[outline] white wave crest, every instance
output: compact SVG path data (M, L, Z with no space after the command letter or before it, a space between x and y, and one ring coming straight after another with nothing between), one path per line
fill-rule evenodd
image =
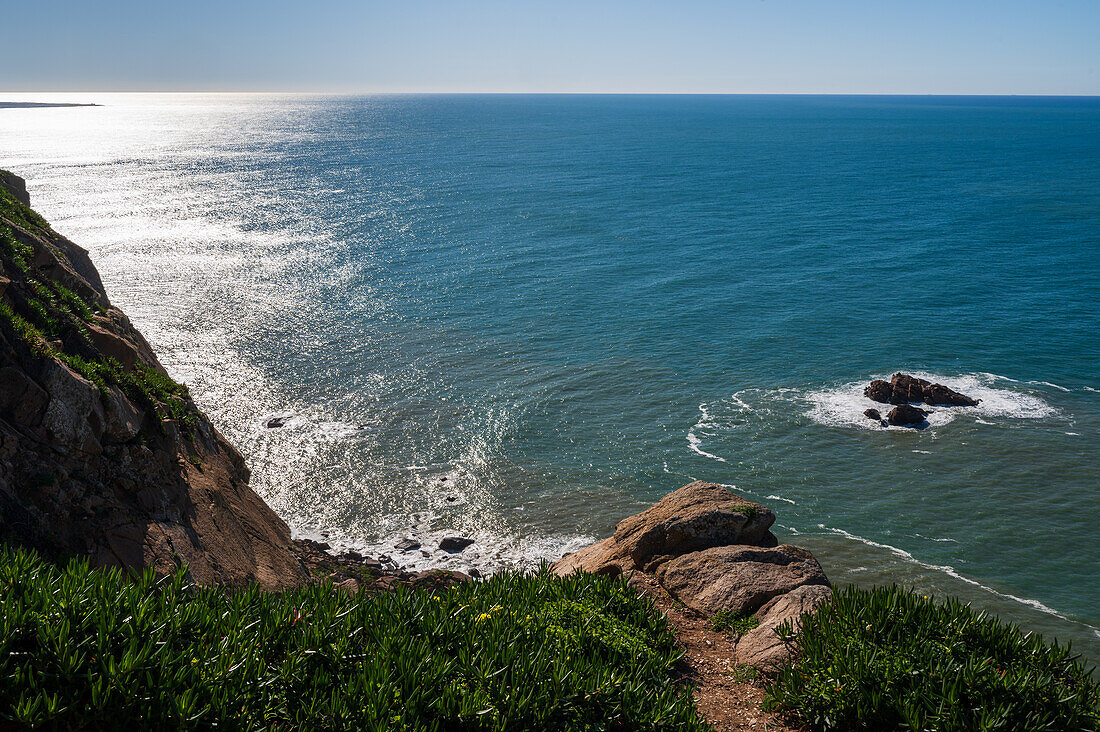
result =
M915 376L946 386L981 401L974 407L921 407L930 413L927 420L931 427L944 426L963 414L970 416L978 423L991 424L988 419L1042 419L1054 416L1059 412L1039 396L1016 388L993 386L998 381L1020 383L1006 377L983 373L958 376L947 376L923 372L911 372ZM875 402L863 395L869 379L805 393L804 398L811 406L806 416L820 424L874 430L907 430L903 427L888 427L863 415L866 409L875 409L884 413L890 406Z
M930 570L939 571L967 584L977 587L994 595L1008 599L1064 620L1075 622L1063 614L1039 601L1031 598L1023 598L996 590L961 574L950 565L936 565L919 560L910 553L900 548L870 540L843 530L818 524L818 528L832 534L836 535L874 547L885 550L909 562ZM1087 626L1095 632L1098 629Z
M705 430L716 426L714 423L705 403L699 405L701 416L688 432L686 438L690 449L694 452L704 457L726 463L728 462L725 458L703 450L701 438L696 434L696 430Z

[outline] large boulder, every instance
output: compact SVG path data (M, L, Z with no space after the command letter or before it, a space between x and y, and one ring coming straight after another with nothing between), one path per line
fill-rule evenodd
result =
M662 564L657 571L657 580L670 595L692 608L707 614L726 611L739 615L752 614L772 598L806 585L828 585L828 581L819 563L809 551L795 546L784 545L771 548L742 546L720 546L686 554Z
M732 545L774 546L776 542L769 530L775 519L774 514L765 507L742 498L720 485L697 480L666 496L646 511L622 520L611 537L565 557L553 565L553 571L563 575L578 571L612 574L633 570L653 571L658 565L674 557L708 548Z
M865 396L873 401L898 405L906 403L922 403L935 406L975 406L981 401L969 397L938 383L933 383L908 374L895 373L889 382L874 379L864 391Z
M864 391L865 396L876 402L885 403L889 403L893 392L891 384L883 380L873 380L870 384Z
M754 615L759 622L758 626L742 635L738 641L735 650L737 664L762 668L774 668L790 658L791 647L779 637L776 630L787 621L796 632L803 615L811 612L831 598L831 589L826 583L799 586L788 593L776 596L763 605Z
M887 421L890 425L897 426L921 426L929 414L923 410L908 403L904 403L898 405L891 410L887 416Z

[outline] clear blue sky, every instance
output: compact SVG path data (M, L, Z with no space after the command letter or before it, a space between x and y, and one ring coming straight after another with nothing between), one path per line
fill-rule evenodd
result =
M210 90L386 92L456 91L941 93L1100 94L1100 0L684 0L663 2L582 0L527 1L331 0L0 0L0 20L5 47L0 67L0 91Z

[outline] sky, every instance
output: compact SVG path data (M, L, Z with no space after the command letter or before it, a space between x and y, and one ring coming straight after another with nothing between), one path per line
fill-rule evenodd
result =
M337 0L0 0L5 49L0 66L0 91L308 91L358 93L387 92L866 93L937 94L1100 94L1100 0L739 0L617 1Z

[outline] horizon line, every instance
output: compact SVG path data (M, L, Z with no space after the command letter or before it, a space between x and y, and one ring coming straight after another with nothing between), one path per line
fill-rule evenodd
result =
M77 95L114 94L258 95L368 96L475 96L479 95L508 96L826 96L831 97L860 96L931 97L1034 97L1091 98L1100 97L1100 91L1092 93L1080 92L914 92L893 91L871 92L866 91L838 92L807 91L789 92L745 91L740 92L688 91L523 91L513 90L285 90L174 89L68 90L0 90L0 95L48 95L71 94Z

